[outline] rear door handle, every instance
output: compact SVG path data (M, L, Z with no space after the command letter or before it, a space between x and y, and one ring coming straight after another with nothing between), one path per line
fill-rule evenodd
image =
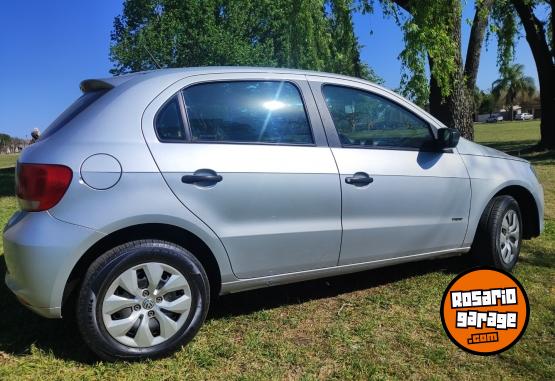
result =
M187 184L195 184L201 186L205 186L214 185L214 184L222 181L223 177L212 170L204 169L198 170L193 174L191 175L186 175L182 176L181 181Z
M373 182L373 178L371 177L366 173L362 172L357 172L351 177L347 177L345 178L345 182L350 185L358 186L359 187L371 184Z
M220 175L186 175L182 177L182 181L183 183L192 184L200 182L219 182L223 180L223 177Z

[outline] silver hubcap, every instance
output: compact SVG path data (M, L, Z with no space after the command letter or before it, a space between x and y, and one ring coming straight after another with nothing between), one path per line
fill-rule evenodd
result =
M502 260L506 263L511 263L516 255L518 251L520 232L519 220L515 211L509 210L503 218L499 240Z
M176 269L166 264L154 262L148 262L133 267L120 274L109 287L102 302L102 315L105 328L114 339L127 346L144 348L159 344L171 338L184 324L189 314L191 303L191 290L185 277Z

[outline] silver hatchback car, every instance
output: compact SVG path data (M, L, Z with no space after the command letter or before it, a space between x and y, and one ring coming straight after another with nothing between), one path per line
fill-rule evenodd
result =
M162 70L81 82L82 96L53 122L38 142L23 151L16 168L16 189L21 210L10 219L3 233L7 269L6 283L24 305L46 317L59 318L73 299L78 325L86 343L102 358L132 360L167 355L192 339L205 319L212 296L401 263L470 252L473 260L510 271L517 260L522 240L539 235L543 228L543 191L529 162L463 139L424 111L393 92L362 80L331 74L282 69L206 67Z

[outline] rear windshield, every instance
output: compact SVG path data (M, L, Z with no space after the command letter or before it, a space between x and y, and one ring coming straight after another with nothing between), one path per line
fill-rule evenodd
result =
M51 123L43 133L40 138L44 139L52 135L58 131L75 117L89 106L109 90L99 90L85 93L81 96L73 103L61 114Z

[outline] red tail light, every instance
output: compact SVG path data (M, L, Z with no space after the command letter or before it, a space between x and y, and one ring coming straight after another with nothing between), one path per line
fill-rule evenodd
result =
M16 182L16 192L20 208L27 211L41 211L50 209L58 203L65 193L72 179L72 173L71 169L63 165L41 164L28 164L22 163L17 165Z

